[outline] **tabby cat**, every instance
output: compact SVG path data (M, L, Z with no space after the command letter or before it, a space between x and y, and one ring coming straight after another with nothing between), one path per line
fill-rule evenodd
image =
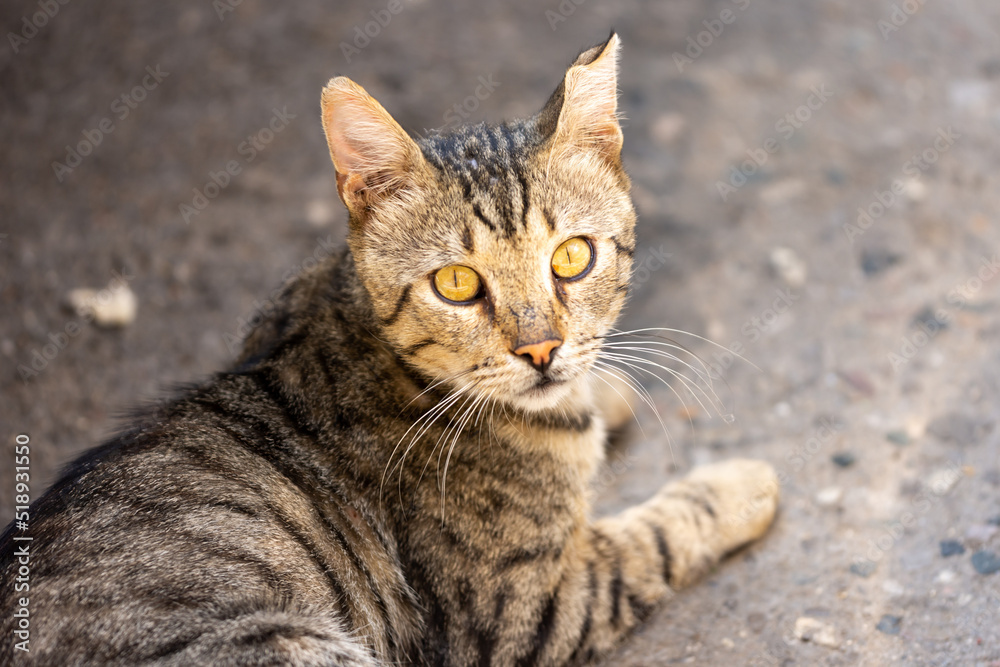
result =
M623 416L621 392L595 374L627 294L635 244L635 215L620 157L622 135L616 114L618 36L580 54L542 111L527 120L469 127L415 141L359 86L345 77L332 79L322 93L322 120L350 224L347 249L286 285L279 307L250 337L232 369L139 417L126 432L80 458L32 508L30 592L14 594L14 526L2 536L1 664L78 665L567 665L588 663L609 652L674 589L693 581L729 552L763 535L775 514L778 491L774 471L767 463L739 460L702 467L620 516L593 521L589 517L588 484L603 459L606 434ZM14 650L12 611L19 596L30 597L30 653Z

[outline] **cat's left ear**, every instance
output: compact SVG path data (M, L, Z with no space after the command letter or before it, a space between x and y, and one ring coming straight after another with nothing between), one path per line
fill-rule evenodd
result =
M353 216L363 219L368 210L391 199L414 184L413 177L425 161L418 146L381 105L360 86L346 77L338 77L331 80L322 92L322 120L332 160L336 169L338 193Z
M560 151L575 150L592 151L615 165L619 165L623 138L617 115L617 75L620 40L613 31L608 40L581 53L567 71L562 83L552 96L539 116L542 132L553 134L554 148Z

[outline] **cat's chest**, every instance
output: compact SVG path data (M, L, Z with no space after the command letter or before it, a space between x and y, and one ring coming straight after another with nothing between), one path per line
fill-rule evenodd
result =
M593 410L570 415L556 415L544 418L537 418L530 422L511 420L498 420L493 426L497 433L513 451L520 452L527 461L537 461L537 465L556 468L571 478L575 478L585 485L589 483L604 458L604 444L607 432L603 418Z

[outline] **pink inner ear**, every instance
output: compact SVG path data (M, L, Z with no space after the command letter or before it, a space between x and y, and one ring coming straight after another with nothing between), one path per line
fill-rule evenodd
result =
M404 181L419 149L385 110L358 85L345 78L338 78L330 82L323 94L323 120L332 159L338 173L338 187L343 198L345 193L355 194L363 190L376 194L395 189Z

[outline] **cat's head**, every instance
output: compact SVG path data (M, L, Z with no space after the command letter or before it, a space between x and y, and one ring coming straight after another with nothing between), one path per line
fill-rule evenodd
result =
M391 343L404 361L445 386L531 411L556 407L584 381L597 355L603 334L613 325L626 299L632 265L635 215L620 157L622 134L616 115L619 38L613 34L607 42L581 53L541 112L530 119L495 125L478 125L415 141L359 86L345 77L333 79L322 93L323 123L337 175L337 189L350 214L349 243L359 275L370 295L381 330L378 335Z

